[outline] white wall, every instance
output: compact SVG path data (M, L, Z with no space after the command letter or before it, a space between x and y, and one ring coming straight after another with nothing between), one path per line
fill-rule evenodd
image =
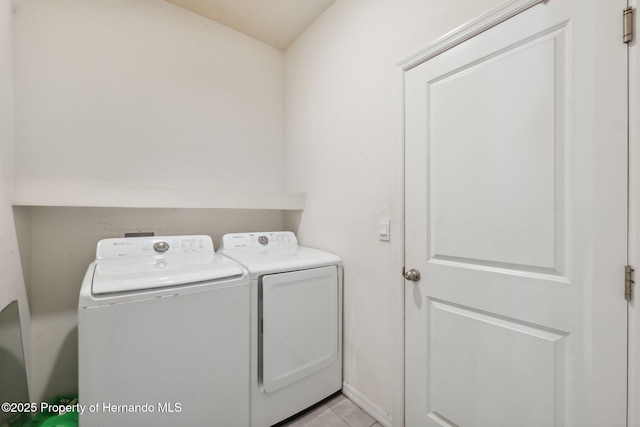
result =
M398 326L399 306L397 288L402 286L401 265L394 265L393 259L400 259L402 252L400 163L401 147L395 121L394 94L395 64L424 47L433 40L475 17L501 4L502 0L458 0L445 2L433 0L342 0L334 3L287 51L285 57L285 153L287 172L287 190L307 192L307 204L302 216L289 215L289 220L300 221L298 232L301 243L335 252L343 258L345 275L345 381L348 388L380 414L390 414L396 426L403 418L397 379L402 375L401 362L397 356ZM391 242L380 242L377 237L378 217L391 217Z
M18 300L27 371L29 366L30 350L30 315L18 252L18 248L12 211L10 203L10 192L13 167L14 122L12 52L12 13L10 1L1 1L0 6L0 173L0 311L14 300Z
M284 94L283 89L283 52L162 0L16 0L14 21L15 129L15 177L18 182L122 183L140 186L280 193L284 188L283 149ZM32 312L32 401L48 400L57 394L77 392L77 303L80 284L100 238L117 237L122 229L155 229L158 234L201 233L219 237L222 233L284 228L283 211L184 209L38 208L18 207L15 211Z
M0 169L3 181L6 186L12 186L12 182L14 171L14 147L15 143L14 108L14 89L12 31L13 27L12 1L3 1L0 7L0 151Z
M284 185L283 160L283 52L165 1L147 0L17 0L14 26L16 107L16 180L111 181L163 187L179 187L261 191L281 191Z

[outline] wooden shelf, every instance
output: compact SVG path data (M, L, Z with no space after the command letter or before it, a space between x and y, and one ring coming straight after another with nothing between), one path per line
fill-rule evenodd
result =
M11 204L16 206L115 207L138 208L186 208L280 210L304 210L307 195L301 193L267 193L257 192L213 190L198 188L165 188L117 183L64 180L16 180Z

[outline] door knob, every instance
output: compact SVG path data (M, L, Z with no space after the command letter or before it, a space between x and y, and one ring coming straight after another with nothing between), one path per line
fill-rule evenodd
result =
M404 273L404 277L406 280L413 281L419 281L421 276L419 270L415 269L410 269Z

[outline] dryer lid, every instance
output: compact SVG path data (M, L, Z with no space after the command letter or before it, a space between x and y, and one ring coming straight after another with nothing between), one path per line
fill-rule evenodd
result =
M256 232L252 233L242 233L224 234L219 252L243 265L249 272L254 279L263 274L306 269L330 265L341 265L341 261L338 256L319 250L298 245L295 235L291 232Z
M241 277L244 270L236 263L223 256L210 253L196 254L112 259L97 263L94 273L92 285L92 294L96 295L136 291L173 286L188 285Z

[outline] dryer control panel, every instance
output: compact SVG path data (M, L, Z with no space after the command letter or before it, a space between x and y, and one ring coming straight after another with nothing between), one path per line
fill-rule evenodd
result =
M159 236L127 238L111 238L101 240L98 244L96 254L96 259L102 259L143 256L185 254L190 253L214 253L214 247L211 237L207 235L180 235L178 236Z
M263 232L237 233L225 234L222 239L221 248L231 249L248 248L283 247L297 247L298 245L296 236L293 232L283 231L278 232Z

